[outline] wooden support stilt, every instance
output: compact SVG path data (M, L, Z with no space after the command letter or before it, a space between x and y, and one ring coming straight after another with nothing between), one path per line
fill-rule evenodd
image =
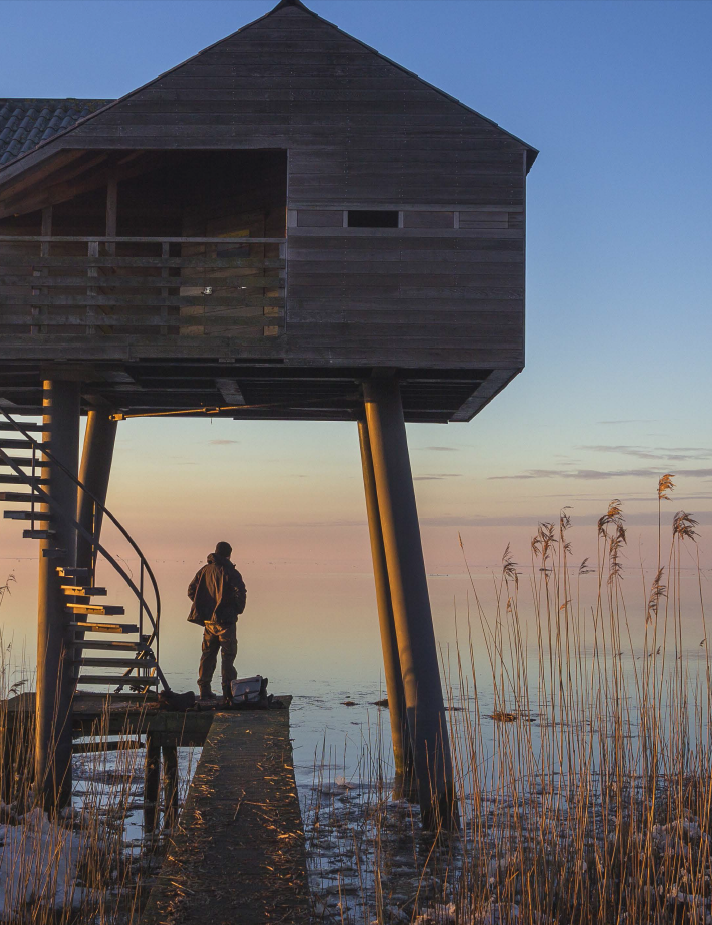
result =
M405 695L423 825L431 829L442 823L446 825L457 824L457 807L455 801L449 740L436 647L400 391L397 380L392 377L368 379L364 384L366 419L371 448L394 620Z
M391 597L371 449L366 422L359 421L358 428L375 584L392 737L395 769L394 794L395 799L412 797L414 792L414 776L412 747L407 723L406 704Z
M52 537L40 541L37 656L35 779L38 797L47 810L66 805L70 799L72 786L71 765L72 743L71 702L73 691L72 668L72 628L69 614L65 607L56 568L58 562L57 549L63 565L74 566L76 559L76 528L60 515L62 510L72 517L76 508L76 484L56 466L48 464L42 468L42 477L48 480L45 489L56 505L42 506L51 510ZM77 477L80 403L79 382L53 380L44 382L43 402L45 431L42 440L49 442L53 456Z
M159 801L160 783L161 748L154 740L153 734L148 733L146 737L146 748L144 794L144 828L147 835L155 832L157 821Z
M177 822L179 807L178 753L175 745L163 746L163 796L164 828L173 829Z
M108 406L92 408L88 411L79 478L86 487L103 505L106 501L116 433L117 422L110 419L111 410ZM80 525L98 540L100 536L102 513L89 495L80 490L77 503L77 519ZM96 558L89 541L79 534L77 541L77 567L90 569L93 573Z

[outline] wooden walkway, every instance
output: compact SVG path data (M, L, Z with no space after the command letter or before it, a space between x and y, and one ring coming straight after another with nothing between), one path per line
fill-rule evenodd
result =
M165 748L204 746L178 825L140 921L142 925L304 925L310 921L305 841L295 780L289 728L289 696L280 697L287 709L267 711L190 711L186 713L159 711L156 705L129 703L116 694L107 701L77 697L74 703L73 736L122 735L150 736L155 745ZM34 713L34 692L28 692L4 703L6 722L24 735L30 732Z
M289 710L215 713L178 827L141 920L141 925L265 925L272 923L300 925L310 922L305 844L293 766L292 750L289 735ZM288 704L292 698L281 698Z

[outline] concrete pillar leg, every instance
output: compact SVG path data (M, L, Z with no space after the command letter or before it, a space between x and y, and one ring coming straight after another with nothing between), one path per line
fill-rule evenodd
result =
M111 409L102 407L92 409L88 411L79 478L86 487L101 503L105 504L113 455L117 422L110 420ZM102 514L90 496L80 490L77 502L77 522L98 540L100 535ZM91 544L80 534L77 539L77 567L94 569L95 557Z
M359 421L358 428L376 592L393 746L395 769L394 798L412 797L414 782L413 755L407 721L406 704L391 597L371 449L367 426L364 421Z
M413 745L415 770L423 824L427 828L458 823L448 732L419 526L400 391L397 380L390 378L373 378L364 383L366 421L370 440L393 612L405 695L408 724Z
M155 832L157 820L160 785L161 748L154 740L153 735L149 733L146 737L146 747L144 793L144 826L146 834L151 834Z
M179 803L178 755L176 746L164 746L162 750L163 754L163 789L164 811L164 828L173 830L178 819Z
M42 476L50 481L43 487L58 506L52 506L51 529L56 531L51 538L40 541L37 658L35 782L38 797L46 809L65 806L70 799L72 786L71 763L72 746L71 701L73 692L72 669L72 628L69 614L65 607L56 568L58 564L73 566L76 562L76 529L58 515L60 509L73 518L76 509L77 491L75 483L56 467L47 465L42 467ZM78 463L80 391L78 382L44 381L43 441L47 441L54 457L76 476ZM51 555L57 549L63 550L61 557Z

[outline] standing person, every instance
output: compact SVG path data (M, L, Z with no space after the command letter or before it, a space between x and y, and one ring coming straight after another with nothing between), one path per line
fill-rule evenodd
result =
M222 652L222 691L225 705L232 702L231 683L237 676L234 664L237 653L236 623L240 614L244 611L246 600L246 588L241 575L231 560L232 548L227 542L218 542L214 552L208 555L207 564L200 569L189 586L188 595L193 603L188 621L204 626L204 632L198 682L201 702L215 701L211 685L217 662L218 651Z

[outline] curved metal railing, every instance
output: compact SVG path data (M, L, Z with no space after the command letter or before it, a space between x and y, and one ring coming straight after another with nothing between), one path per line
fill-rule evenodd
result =
M155 657L158 664L159 652L159 632L161 613L161 601L159 587L153 571L144 553L119 521L99 499L63 464L40 442L36 440L1 407L0 413L11 426L27 440L33 449L32 474L28 476L0 446L0 459L33 489L30 498L33 511L39 493L41 497L41 503L45 503L82 536L91 546L92 551L98 552L109 563L135 595L139 603L139 635L143 641L144 613L151 627L151 632L145 645L148 650L155 644ZM138 555L141 565L139 586L103 545L99 541L96 535L90 532L46 493L37 480L39 476L35 475L35 455L38 451L43 455L79 488L110 521ZM147 575L155 597L155 613L149 605L144 592ZM132 671L139 669L144 652L137 653L136 668L129 668L126 672L127 684L120 686L117 691L133 680L128 677ZM160 668L157 663L155 670L160 681L166 690L170 689Z

